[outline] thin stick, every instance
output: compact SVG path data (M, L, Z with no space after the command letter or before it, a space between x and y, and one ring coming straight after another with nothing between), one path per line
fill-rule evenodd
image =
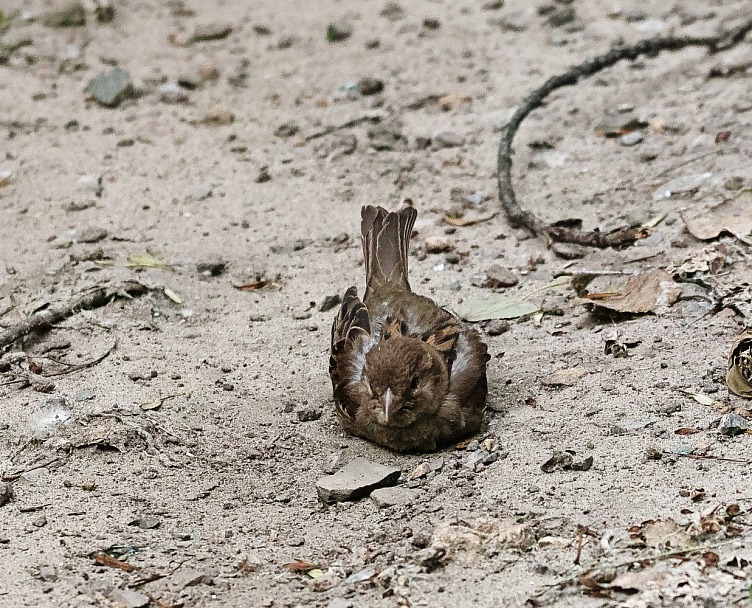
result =
M512 158L512 142L521 122L534 110L540 107L548 95L559 88L576 84L579 80L593 75L623 60L633 60L643 55L655 55L664 50L678 50L688 47L706 47L710 53L728 49L739 43L752 28L752 18L737 28L711 37L669 37L644 40L631 46L614 48L606 53L590 58L558 75L550 78L525 98L502 130L497 157L497 178L501 205L512 225L525 228L535 234L544 236L550 241L566 242L602 248L627 245L648 235L641 227L623 227L609 233L602 233L598 231L584 232L570 227L550 225L544 222L531 212L523 209L517 201L511 180Z
M33 315L14 325L0 331L0 350L4 350L19 339L29 334L45 330L80 310L89 310L104 306L112 299L122 294L131 297L137 297L147 293L148 287L136 282L128 282L119 286L97 286L85 292L62 304L52 305L47 309Z

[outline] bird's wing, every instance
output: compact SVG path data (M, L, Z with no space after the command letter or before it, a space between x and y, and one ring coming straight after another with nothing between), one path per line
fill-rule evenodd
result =
M347 401L345 388L350 383L361 373L368 347L371 342L371 328L368 310L359 298L355 287L351 287L346 292L338 314L333 323L332 327L329 372L332 383L334 397L341 415L351 418L355 412L356 405Z

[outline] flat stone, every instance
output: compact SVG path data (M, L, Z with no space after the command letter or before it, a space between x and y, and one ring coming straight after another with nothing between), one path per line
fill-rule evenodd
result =
M353 602L344 598L333 598L329 603L326 608L353 608Z
M142 608L149 605L150 599L147 595L128 589L115 589L110 596L110 599L118 605L124 608Z
M225 38L231 33L233 28L230 25L222 23L209 23L196 26L190 38L190 42L199 42L217 40Z
M464 145L465 141L464 137L455 132L445 131L437 134L432 140L435 148L439 149L444 148L460 147L460 146Z
M749 428L749 422L743 417L733 413L727 413L720 419L719 428L720 433L726 436L734 436L746 433Z
M510 287L515 285L520 281L514 272L499 265L491 265L486 272L486 286L491 288Z
M713 176L711 172L704 172L680 177L673 179L657 189L653 193L653 199L658 200L671 197L678 194L691 194L698 190L701 184Z
M104 239L108 236L108 232L106 229L97 227L87 227L80 231L77 241L81 243L95 243Z
M345 466L334 474L320 478L316 484L319 499L324 502L340 502L350 500L356 500L369 495L374 489L395 485L401 474L400 469L375 463L361 457L356 457Z
M180 589L196 586L202 584L212 584L212 577L207 573L191 569L180 569L171 576L171 583L176 587Z
M379 509L393 506L403 506L412 504L423 494L420 490L401 487L378 488L372 492L370 497Z
M120 67L117 67L109 71L101 73L89 82L88 90L97 102L103 106L113 108L117 106L125 99L133 94L133 87L129 73Z
M449 252L453 247L451 241L443 237L437 236L430 236L425 239L424 246L426 252L432 254Z
M168 82L158 86L158 91L160 96L160 100L164 103L171 104L176 104L188 101L189 97L188 91L181 85L175 82Z
M552 250L558 257L569 260L580 259L584 257L590 251L586 247L572 243L563 243L557 242L552 245Z
M638 131L633 131L622 136L619 141L622 146L633 146L642 142L643 140L643 135Z

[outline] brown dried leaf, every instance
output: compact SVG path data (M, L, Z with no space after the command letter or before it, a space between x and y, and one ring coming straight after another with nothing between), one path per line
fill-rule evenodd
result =
M283 567L292 572L297 573L306 573L312 570L317 569L321 567L320 565L300 560L295 561L283 564Z
M128 572L132 572L140 570L140 567L128 563L111 556L101 551L97 551L91 555L92 559L97 563L103 566L119 569Z
M691 435L700 432L700 430L695 428L686 427L682 427L675 430L675 434L680 435Z
M263 288L269 285L271 281L265 280L260 280L262 281L257 281L253 283L244 284L238 285L234 285L235 288L244 291L255 291Z
M685 548L692 545L692 540L690 535L685 527L680 525L672 519L665 519L646 523L643 527L642 534L645 540L647 546L658 548L662 547Z
M703 240L708 240L716 238L723 232L727 232L733 235L743 242L750 244L748 238L752 233L752 188L741 191L735 198L722 203L693 218L683 218L688 231L697 238Z
M584 301L592 303L597 307L622 313L639 314L653 312L660 307L667 307L673 305L681 294L681 290L673 280L670 274L663 270L655 270L646 274L630 277L623 286L613 292L604 292L584 295Z

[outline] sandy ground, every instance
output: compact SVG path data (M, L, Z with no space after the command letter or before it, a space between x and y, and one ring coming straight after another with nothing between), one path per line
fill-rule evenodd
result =
M421 491L406 505L379 509L370 499L330 506L318 503L315 481L357 455L402 469L404 480L426 457L397 455L341 433L333 413L327 372L329 329L335 311L319 312L323 300L364 281L358 232L360 207L371 202L393 207L410 197L419 212L410 265L414 289L451 308L493 293L477 281L493 263L512 270L520 282L505 293L530 293L567 270L643 272L676 267L709 245L687 234L682 217L732 195L730 179L750 186L752 119L749 41L717 57L695 49L616 66L573 88L562 90L523 124L515 145L515 184L522 203L549 221L578 217L589 230L667 214L651 237L624 251L591 251L571 262L507 224L503 216L448 233L441 217L471 192L468 217L498 210L494 175L498 128L525 94L548 77L613 44L665 33L714 33L752 12L749 0L668 3L575 0L576 20L556 28L527 1L509 0L497 9L472 0L403 2L401 17L382 2L114 1L115 20L100 24L87 6L86 26L46 27L40 17L62 3L9 0L0 7L12 21L0 44L30 38L0 66L0 170L13 174L0 190L0 307L3 326L96 284L138 280L151 289L148 295L77 314L15 347L35 355L42 372L71 370L49 358L82 364L115 349L97 365L50 378L49 393L6 383L0 403L0 473L11 480L15 499L0 507L0 606L303 606L521 606L540 589L576 574L578 538L583 539L580 566L607 566L668 551L677 543L627 548L628 529L649 520L686 520L739 504L738 530L720 529L692 542L709 542L719 558L643 561L633 568L645 578L626 592L602 590L591 598L575 579L536 600L549 606L746 606L750 552L750 435L727 439L714 428L724 406L744 406L722 384L726 354L745 321L730 308L710 310L708 284L680 284L685 298L652 314L623 318L595 316L567 285L533 296L553 314L512 323L507 333L485 337L489 345L489 414L481 434L498 459L475 470L464 465L477 445L441 452L442 468L407 484ZM437 528L492 517L497 525L522 524L533 541L488 549L452 538L438 568L423 560ZM117 64L129 72L138 95L111 110L88 99L87 82ZM597 123L626 104L647 123L641 144L629 147L596 134ZM223 39L176 46L169 37L211 22L227 23L233 30ZM725 279L748 280L750 248L728 236ZM542 472L541 465L557 450L594 457L591 470ZM677 177L710 173L692 192L655 200L653 191ZM164 102L158 87L184 76L197 85L180 104ZM604 335L616 329L637 343L623 359L604 353ZM585 373L570 386L548 387L553 372L579 366ZM96 563L91 554L105 550L141 570L130 572ZM353 35L339 43L327 42L327 23L348 21ZM365 76L383 80L383 93L362 96L353 85ZM450 240L451 254L420 254L431 235ZM128 257L148 252L168 268L129 268ZM364 116L381 117L308 141L305 137ZM218 276L203 276L196 263L227 262ZM283 566L298 559L321 567L306 575ZM703 406L678 389L708 394L719 403ZM203 124L208 113L235 116L230 124ZM681 458L687 447L727 460ZM320 407L320 418L302 423L297 413ZM274 132L289 122L299 129L288 138ZM261 280L271 283L253 292L236 289ZM435 101L441 95L453 95L448 111ZM650 460L649 448L670 454ZM387 137L391 150L374 150Z

